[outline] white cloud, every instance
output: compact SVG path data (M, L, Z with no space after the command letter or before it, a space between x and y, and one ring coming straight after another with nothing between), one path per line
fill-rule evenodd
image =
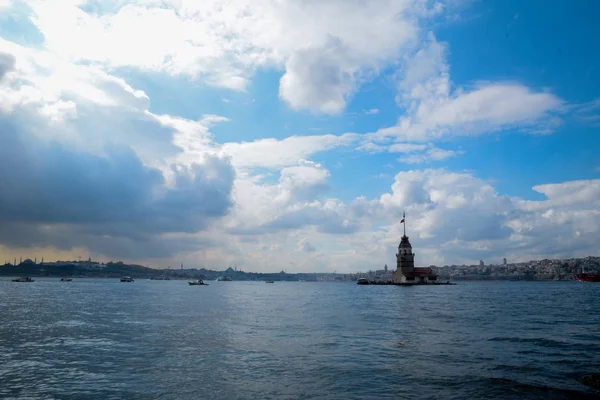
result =
M286 204L293 199L295 201L309 201L315 198L327 188L327 182L330 176L330 172L321 165L307 160L300 160L299 165L283 168L280 173L279 185L281 190L275 201L281 201Z
M425 144L405 143L394 143L389 145L385 145L379 144L369 141L365 141L356 149L359 150L366 151L372 153L388 152L393 153L407 153L418 152L426 150L429 146Z
M303 50L291 56L286 65L286 72L280 82L280 95L293 109L306 109L316 112L321 112L329 114L336 114L341 112L345 107L347 99L354 91L354 72L353 68L344 69L341 65L345 56L342 43L333 40L324 48Z
M434 15L439 8L427 9L422 3L409 0L384 0L378 4L356 0L331 0L315 2L281 2L273 0L207 0L200 2L184 2L173 0L141 0L125 4L100 1L90 5L79 1L49 0L30 0L35 16L33 21L43 34L48 48L55 53L69 60L97 62L112 67L130 66L198 77L211 84L239 90L244 89L255 68L274 67L285 70L280 89L281 97L293 107L334 114L344 108L346 101L365 74L391 62L401 49L416 38L419 18Z
M548 257L567 257L593 254L600 224L600 180L586 181L573 181L557 184L537 186L533 188L549 197L545 201L533 202L499 195L492 185L469 174L430 169L402 172L397 174L390 193L382 195L380 199L360 202L363 211L368 213L371 223L389 223L382 232L365 229L345 239L358 246L358 242L370 249L368 253L354 256L353 263L368 263L370 257L379 257L386 251L389 258L381 261L389 263L393 255L393 249L402 233L402 225L398 222L403 211L407 210L407 228L417 255L417 264L422 265L452 263L474 263L481 259L500 261L502 256L517 261Z
M113 76L93 66L72 64L64 61L49 52L29 49L0 38L0 45L5 52L15 59L11 72L6 74L0 83L0 110L10 111L14 107L18 105L38 105L42 109L48 103L55 103L77 99L94 103L101 106L117 106L143 110L147 108L149 100L147 95L143 91L135 90L122 79Z
M209 132L210 127L218 123L228 122L229 118L210 114L202 116L199 121L194 121L179 117L175 117L170 115L156 115L148 113L163 125L174 130L172 141L174 145L180 148L184 152L179 157L180 160L190 162L196 157L209 152L216 152L215 145L212 134Z
M418 154L414 154L405 156L398 159L398 161L409 164L415 164L435 161L439 161L447 159L463 153L462 151L447 150L438 148L429 148L426 152Z
M12 0L0 0L0 10L2 10L10 8L12 5Z
M420 151L427 149L427 146L422 144L400 143L395 143L387 147L387 150L392 153L408 153Z
M56 122L61 122L67 119L72 118L76 118L76 104L71 101L64 101L60 100L54 103L49 103L42 106L40 110L40 113L51 121Z
M380 110L376 108L371 108L373 109L366 110L365 113L367 115L375 115L379 114Z
M239 168L252 168L256 167L279 168L286 166L292 165L316 153L353 143L356 139L358 135L350 134L346 134L338 136L329 134L327 135L301 136L293 136L281 140L272 138L264 139L260 139L252 142L230 143L225 143L221 148L223 152L232 156L233 164Z
M471 88L457 88L452 90L449 67L446 63L446 44L437 42L431 34L427 42L411 57L406 58L398 87L399 91L398 102L407 110L407 115L401 117L395 126L382 129L368 138L379 141L389 138L405 141L428 141L450 135L474 135L512 128L534 131L541 125L546 133L555 128L559 122L554 114L562 110L564 102L556 96L548 92L537 92L519 83L511 82L478 82Z
M546 196L548 200L540 201L526 201L522 203L522 208L530 211L557 208L579 206L596 206L600 207L600 180L581 180L555 184L548 184L536 186L532 189Z
M358 198L348 204L332 199L305 203L292 201L280 208L265 196L262 204L271 204L269 218L260 218L259 225L246 226L244 236L252 232L254 240L279 243L281 252L294 250L302 251L306 242L319 244L319 249L325 256L319 259L319 266L332 271L344 264L346 271L381 268L385 264L393 264L394 251L402 232L402 226L399 222L403 211L407 211L407 230L416 253L418 265L476 263L483 258L487 263L500 262L504 256L513 261L523 261L537 258L583 256L593 253L600 222L600 216L597 192L600 181L570 182L536 188L550 195L549 199L533 204L518 199L499 195L491 184L476 178L473 174L451 172L441 169L429 169L400 172L396 176L390 192L377 199ZM315 270L315 259L299 257L295 259L309 270ZM577 201L569 200L571 191L576 191ZM278 192L275 186L270 186L272 197ZM282 254L277 256L282 260L287 260Z
M415 143L406 143L378 144L368 140L362 143L357 149L371 153L389 152L390 153L403 153L407 154L397 159L400 162L410 164L415 164L436 161L440 161L465 153L462 151L448 150L435 147L432 143L427 144Z

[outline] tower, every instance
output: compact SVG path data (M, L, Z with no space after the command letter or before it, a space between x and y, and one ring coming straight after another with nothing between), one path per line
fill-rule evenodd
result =
M414 280L414 258L415 254L412 252L412 248L408 236L406 236L406 232L405 213L403 213L403 218L401 222L404 226L404 231L398 249L398 253L396 254L397 262L397 267L393 274L393 283L399 283Z

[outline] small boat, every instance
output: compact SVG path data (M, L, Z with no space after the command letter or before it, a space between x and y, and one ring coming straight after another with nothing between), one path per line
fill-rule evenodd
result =
M63 282L71 282L72 280L72 278L61 278L60 281Z
M202 279L200 279L193 281L189 281L188 284L191 285L209 285L206 283L204 283Z
M222 276L217 278L217 281L232 281L232 279L228 276Z
M29 277L21 277L11 280L14 282L34 282L34 280Z
M274 283L274 281L272 280L266 280L265 283Z
M120 281L123 282L134 282L134 279L133 278L128 276L123 276L125 277L121 277Z
M357 284L361 285L365 285L369 284L369 282L367 278L360 278L357 280Z

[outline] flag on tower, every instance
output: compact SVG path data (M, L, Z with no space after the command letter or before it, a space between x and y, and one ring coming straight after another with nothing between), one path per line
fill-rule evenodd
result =
M404 223L405 222L405 218L403 218L400 222L400 223Z

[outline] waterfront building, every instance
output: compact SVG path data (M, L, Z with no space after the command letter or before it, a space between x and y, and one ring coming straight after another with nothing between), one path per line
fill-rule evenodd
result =
M406 236L406 218L404 212L401 222L404 228L404 232L398 247L398 253L396 254L397 262L397 267L392 276L392 282L395 284L416 284L433 283L437 280L437 276L430 267L424 267L420 268L414 266L415 253L412 252L412 248L408 236Z

